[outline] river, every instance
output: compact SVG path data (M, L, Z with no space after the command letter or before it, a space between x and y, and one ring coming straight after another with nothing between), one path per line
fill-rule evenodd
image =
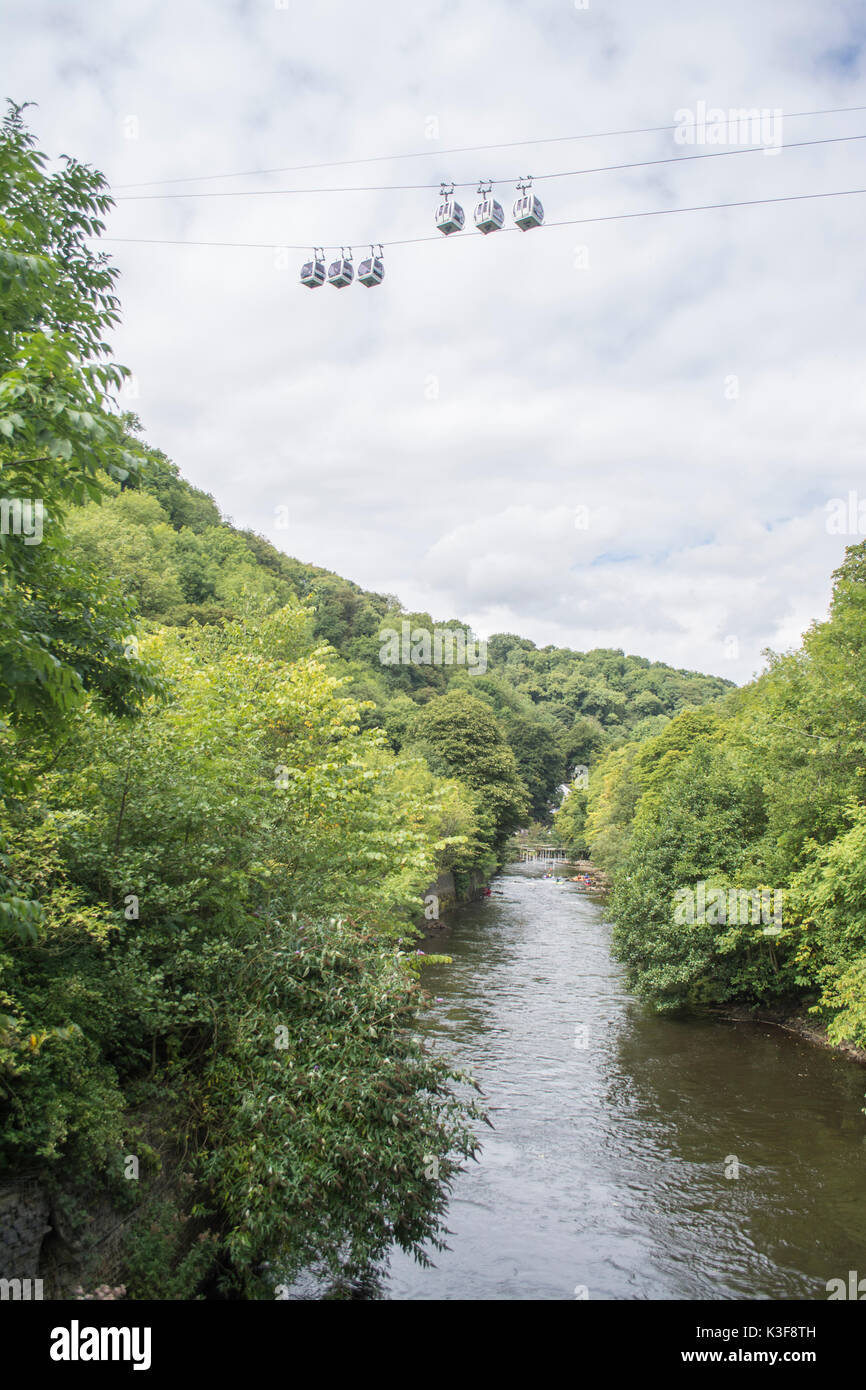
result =
M479 1127L484 1152L454 1183L448 1220L450 1248L425 1269L398 1251L391 1256L384 1296L394 1299L827 1299L826 1280L866 1271L866 1206L863 1196L866 1161L866 1068L770 1025L653 1017L630 995L610 951L610 931L602 906L573 885L543 878L540 869L514 866L494 881L492 898L456 910L426 948L452 956L453 964L425 969L424 986L442 1001L427 1015L427 1032L477 1076L495 1129Z

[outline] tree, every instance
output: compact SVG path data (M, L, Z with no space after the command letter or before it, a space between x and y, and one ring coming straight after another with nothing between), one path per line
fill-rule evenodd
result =
M124 481L139 467L139 458L109 394L122 384L126 371L110 360L105 334L117 321L116 270L88 244L102 229L102 217L110 205L102 176L69 156L55 174L44 173L45 158L24 126L21 107L11 104L0 129L0 483L0 712L13 720L36 719L48 732L91 690L118 712L132 712L156 686L141 663L130 659L125 639L132 626L132 611L114 584L98 582L94 568L70 561L61 527L71 504L103 497L105 476Z
M72 559L62 529L70 505L103 497L107 477L125 482L138 467L138 458L108 394L123 382L124 369L111 362L104 334L118 319L113 287L117 272L89 246L110 203L101 176L69 157L54 175L44 173L45 160L24 125L21 107L11 104L0 129L0 519L0 738L9 725L38 729L44 743L52 743L89 694L118 714L131 714L161 689L151 670L137 658L132 607L113 580L100 578L91 562ZM5 844L0 837L0 925L29 936L40 921L40 907L9 873ZM0 795L24 788L23 764L5 755L0 763Z
M567 848L570 858L580 858L588 854L588 838L586 828L587 800L586 791L581 787L574 786L566 794L560 807L553 817L553 828L557 842Z
M552 801L557 798L557 792L565 777L565 765L556 731L544 720L515 712L504 721L507 739L514 754L518 769L530 795L530 809L533 820L544 821L550 817Z
M134 1096L173 1105L183 1139L179 1189L197 1183L195 1214L218 1229L234 1296L273 1298L273 1284L314 1260L358 1276L394 1242L423 1260L425 1244L441 1245L448 1187L462 1160L476 1152L475 1109L451 1083L467 1080L417 1036L417 1014L423 1006L411 920L432 877L475 844L474 798L456 781L441 782L420 760L396 759L360 724L358 707L328 667L326 650L310 648L308 612L297 604L247 622L155 633L145 643L173 696L135 721L118 719L90 704L76 716L76 736L34 782L34 794L11 808L8 840L16 874L44 899L47 910L39 941L18 941L0 950L4 975L0 1038L3 1073L0 1163L60 1174L64 1187L110 1175L128 1146Z
M461 691L454 691L432 701L417 715L412 732L412 743L427 759L434 771L458 778L479 795L479 814L488 821L490 842L494 849L500 850L511 832L526 821L529 811L529 795L521 778L515 757L494 715L483 702Z
M764 933L760 922L678 921L675 908L676 890L696 891L697 883L758 889L757 875L744 870L745 850L764 830L764 816L760 788L726 753L710 741L698 741L690 753L670 764L664 782L639 800L628 850L617 869L612 898L615 950L628 967L631 986L663 1009L741 997L751 1000L782 995L794 985L794 972L790 958L781 970L772 941Z

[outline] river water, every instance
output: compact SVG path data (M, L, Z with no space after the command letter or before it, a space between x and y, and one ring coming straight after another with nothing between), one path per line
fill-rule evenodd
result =
M856 1269L866 1278L866 1099L866 1068L769 1025L655 1018L625 990L622 968L611 959L604 909L576 887L515 866L493 882L493 897L454 912L426 949L452 955L453 965L428 967L423 983L440 1001L424 1025L431 1035L479 1079L495 1130L480 1126L483 1153L454 1184L448 1220L450 1247L426 1270L398 1251L392 1255L385 1290L391 1299L827 1299L826 1282Z

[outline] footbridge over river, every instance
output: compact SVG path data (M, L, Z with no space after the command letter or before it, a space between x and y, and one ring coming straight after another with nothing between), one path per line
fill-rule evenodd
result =
M542 845L538 846L520 846L520 862L568 862L568 852L563 848L551 845Z

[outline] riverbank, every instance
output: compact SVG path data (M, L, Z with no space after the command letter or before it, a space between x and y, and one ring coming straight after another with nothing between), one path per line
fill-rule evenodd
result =
M590 878L590 883L588 887L590 891L601 896L607 896L611 886L611 881L608 875L597 867L588 858L572 861L566 861L564 868L577 870L577 876L565 874L569 881L580 883L581 879Z
M770 1025L788 1032L815 1046L837 1053L862 1065L866 1065L866 1050L848 1042L833 1043L829 1040L825 1026L809 1015L806 1005L792 1011L783 1009L751 1008L745 1005L729 1004L707 1010L710 1016L732 1022L747 1022ZM484 897L487 880L481 875L474 876L467 892L462 895L457 892L452 875L445 874L427 891L438 894L438 917L431 920L421 920L419 926L425 932L434 933L448 925L446 918L457 909ZM587 858L555 862L551 867L562 871L553 876L576 886L580 892L602 903L606 900L612 886L611 877ZM502 874L517 866L518 860L502 865L498 872ZM695 1010L695 1015L699 1017L703 1010Z
M804 1007L791 1013L783 1010L751 1009L746 1006L726 1005L717 1010L711 1010L712 1016L734 1022L749 1022L771 1025L787 1031L808 1042L825 1049L835 1052L866 1066L866 1050L848 1042L832 1043L827 1036L826 1027L810 1016Z
M808 1006L802 1005L793 1010L785 1009L751 1008L745 1005L728 1004L709 1011L711 1016L733 1022L749 1022L772 1025L793 1034L814 1045L837 1053L866 1066L866 1050L850 1042L834 1043L828 1039L826 1027L808 1013ZM577 868L580 874L590 876L592 883L590 891L602 898L606 897L612 886L611 877L594 866L590 860L578 860L565 866Z
M446 925L442 919L459 907L483 898L489 885L487 876L480 871L472 871L458 882L451 870L442 872L428 887L423 895L424 913L416 919L415 924L422 931L436 930Z

